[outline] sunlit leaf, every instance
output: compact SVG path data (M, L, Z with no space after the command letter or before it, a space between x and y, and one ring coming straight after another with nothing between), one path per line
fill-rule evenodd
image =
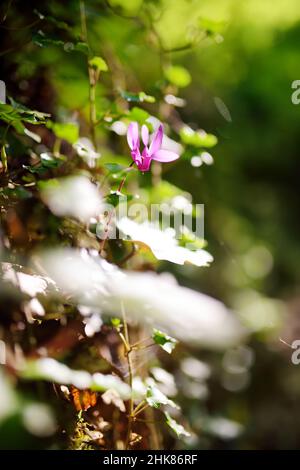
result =
M199 27L205 31L207 35L212 36L214 36L223 32L227 24L223 21L216 21L206 18L200 17L198 21Z
M40 30L32 36L32 42L36 45L40 47L46 47L50 45L60 46L64 46L64 41L47 36L44 32Z
M178 87L183 88L187 86L191 83L191 76L188 70L185 68L181 66L171 66L167 68L166 68L164 72L164 74L167 80L174 85Z
M70 26L65 22L57 19L52 16L48 15L44 15L43 13L36 9L34 9L33 12L34 13L42 20L44 20L54 25L59 28L64 30L70 32L72 31Z
M123 99L124 98L126 101L131 102L142 102L153 103L156 101L154 96L148 95L144 92L142 91L138 93L134 93L123 90L121 90L120 93Z
M118 227L123 234L130 237L131 241L140 242L148 246L154 255L159 260L163 260L182 265L186 263L191 263L198 267L207 266L214 260L211 254L205 250L199 248L192 250L184 246L180 246L175 231L162 230L153 223L146 221L139 223L126 217L124 217L117 221Z
M161 346L164 350L170 354L171 354L177 343L177 340L173 338L165 333L159 330L153 328L153 332L152 337L155 343Z
M32 42L36 45L43 48L50 46L57 46L63 48L67 52L78 51L88 55L89 51L88 45L82 41L68 41L66 42L60 39L50 36L43 32L44 31L39 30L38 32L33 34L32 38Z
M179 409L178 405L171 400L165 395L154 385L150 385L147 389L146 396L146 400L149 405L154 408L159 408L163 405L167 405L172 407L173 408Z
M100 72L103 71L105 72L108 71L108 67L107 64L103 58L99 56L96 56L89 60L89 65L96 70Z
M180 131L180 137L183 143L187 145L190 145L196 147L202 147L209 148L213 147L217 144L218 140L217 137L202 130L198 131L194 131L194 130L186 126L187 127L183 127Z
M19 372L20 376L28 380L44 380L57 383L59 384L72 385L81 390L89 388L94 391L104 391L110 389L115 390L122 398L127 399L130 395L130 387L117 376L109 374L105 375L100 373L91 374L82 370L75 370L71 369L66 365L51 358L43 358L41 359L27 361Z
M170 416L168 412L165 412L166 419L166 423L172 430L176 435L178 438L185 437L190 437L191 435L181 424L177 423L177 421Z

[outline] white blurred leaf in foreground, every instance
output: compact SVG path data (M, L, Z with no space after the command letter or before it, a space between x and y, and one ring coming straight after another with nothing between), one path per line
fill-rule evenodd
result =
M125 272L98 257L92 257L85 250L79 251L68 249L49 250L40 256L40 261L43 268L63 292L73 296L74 300L82 304L98 307L104 312L115 317L120 312L122 302L128 316L143 324L158 328L183 341L211 348L222 349L238 343L246 333L234 315L220 302L208 296L184 287L179 286L174 277L168 274L163 274L132 272Z
M98 215L102 207L101 197L95 185L85 176L72 176L68 177L46 181L41 183L41 197L45 203L56 216L66 216L73 217L85 222L89 221L91 217Z
M164 260L181 265L187 262L199 266L208 266L213 260L212 255L205 250L199 249L192 251L184 247L178 245L178 241L174 236L173 231L161 230L157 228L152 224L147 221L139 223L125 217L118 221L118 228L135 242L142 242L150 248L156 258L160 260Z

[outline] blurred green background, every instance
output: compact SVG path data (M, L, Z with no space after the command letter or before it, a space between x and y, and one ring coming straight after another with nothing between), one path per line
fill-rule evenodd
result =
M209 395L201 398L201 388L184 401L183 413L199 432L193 448L240 448L269 449L298 448L300 443L300 415L298 411L300 395L299 367L291 363L291 350L280 338L289 344L300 336L300 291L299 287L300 237L299 159L300 135L300 107L291 103L292 82L300 78L300 12L298 0L171 0L153 1L131 0L86 0L90 44L95 52L105 58L112 73L105 75L98 89L97 104L104 111L110 108L112 100L119 100L118 89L161 96L165 71L170 65L184 67L183 78L178 71L170 92L185 100L185 106L176 108L171 117L175 129L177 117L193 129L202 128L218 137L218 144L209 151L215 163L198 165L189 153L165 173L164 179L191 194L194 203L205 203L205 236L215 260L210 268L196 269L192 267L168 266L182 283L220 299L238 314L253 333L248 345L222 355L197 352L199 359L210 363L212 371L209 381ZM5 80L9 95L28 106L51 114L58 120L87 115L88 91L84 58L69 45L68 31L54 21L41 28L35 9L57 20L71 24L74 31L81 32L78 1L50 1L44 4L33 0L29 4L19 1L12 2L6 21L0 28L1 44L1 79ZM100 131L103 158L112 152L125 155L124 138ZM40 28L51 36L58 35L64 46L39 47L31 38ZM140 107L163 118L170 117L163 105L145 103ZM197 423L205 413L215 418L204 428ZM1 15L5 14L8 2L1 2ZM243 427L241 432L232 422L239 422Z

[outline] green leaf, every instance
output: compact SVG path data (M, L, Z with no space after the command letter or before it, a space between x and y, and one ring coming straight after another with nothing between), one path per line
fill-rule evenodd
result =
M44 32L40 30L32 35L32 42L36 45L43 48L43 47L47 47L52 45L59 46L64 46L64 41L47 36Z
M107 64L103 58L99 56L96 56L89 60L89 65L96 70L100 72L103 71L105 72L108 71L108 67Z
M216 21L205 18L199 18L198 23L200 28L205 31L207 35L212 36L220 35L224 30L226 25L227 24L223 21Z
M6 172L8 168L7 165L7 156L5 146L4 144L1 148L1 159L4 170Z
M135 121L139 123L140 125L145 124L145 121L151 116L146 111L142 109L137 107L133 107L130 111L127 116L131 121Z
M166 69L165 68L164 74L167 80L172 84L178 87L183 88L187 86L191 83L191 76L188 70L181 66L171 66Z
M150 385L147 389L146 396L146 400L149 405L150 406L154 408L159 408L163 405L168 405L172 407L173 408L179 409L179 406L171 400L165 395L154 385Z
M154 96L148 95L144 92L142 91L138 93L133 93L121 90L120 93L120 94L126 101L131 102L142 102L153 103L156 101Z
M50 46L56 46L61 47L67 52L78 51L88 55L89 51L88 45L84 42L80 41L68 41L66 42L60 39L55 38L47 35L41 30L32 35L32 42L36 45L43 48Z
M10 97L9 98L10 104L6 104L0 103L0 119L5 122L11 124L18 132L23 133L24 131L24 127L22 124L22 122L33 124L38 124L45 123L46 118L50 116L49 114L43 113L35 110L31 110L23 105L17 102Z
M216 145L218 141L217 137L202 130L200 131L195 131L187 126L180 129L180 136L181 140L184 144L199 148L200 147L211 148Z
M175 347L178 342L177 340L171 337L165 333L160 331L161 330L153 329L153 332L152 337L155 343L162 347L162 349L163 349L170 354L171 354Z
M79 129L77 124L73 123L59 123L49 122L48 121L47 126L48 127L53 131L57 138L66 140L67 141L72 144L76 142L78 140L79 136Z
M172 430L176 435L178 438L185 437L190 437L191 435L181 424L177 423L177 421L170 416L168 412L165 412L166 419L166 423Z
M47 15L45 15L38 10L34 8L33 13L35 14L41 19L39 20L44 20L54 25L59 28L69 32L72 32L71 28L68 24L63 21L58 20L55 18L51 16Z
M84 53L86 55L90 54L89 53L89 48L87 43L80 41L73 43L67 43L71 45L70 50L71 51L76 51ZM66 48L66 43L64 46L64 50L68 50Z
M23 131L25 135L29 137L36 142L39 143L41 142L41 137L37 134L33 132L26 128L24 128Z
M91 374L83 370L75 370L71 369L66 365L51 358L44 358L40 359L27 361L19 373L22 378L28 380L44 380L66 385L73 384L79 389L84 389L89 388L94 391L105 391L109 389L113 389L119 394L121 398L126 399L130 398L130 387L117 376L109 374L105 375L100 373Z
M121 322L120 318L114 317L115 318L111 318L111 323L113 327L118 328L120 326Z
M40 165L34 166L29 166L23 165L23 168L27 169L30 173L36 174L40 174L45 172L50 169L53 169L58 167L65 161L65 157L59 156L61 157L53 157L55 156L50 153L46 153L46 152L40 155L41 162Z
M121 173L125 170L127 169L127 167L123 165L121 165L117 163L105 163L104 165L107 170L108 170L110 174L114 174Z
M106 196L105 200L106 202L114 207L117 207L120 203L132 200L134 196L130 195L126 195L116 191L111 191L111 193L110 194Z

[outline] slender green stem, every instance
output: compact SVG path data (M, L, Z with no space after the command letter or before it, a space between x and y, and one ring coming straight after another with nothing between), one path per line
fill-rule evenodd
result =
M136 407L133 411L133 415L136 415L137 411L146 404L146 400L142 400Z
M6 128L3 134L1 141L1 151L0 149L1 155L1 159L3 166L4 172L6 173L8 169L7 159L6 148L5 149L6 143L6 136L11 125L11 123L9 123Z
M95 149L97 151L96 127L97 121L96 98L96 88L97 82L99 78L99 72L95 71L91 66L89 61L90 57L90 53L87 57L87 66L89 82L89 107L90 129L91 139ZM84 0L80 0L80 7L81 29L81 33L82 39L87 45L89 52L90 50L88 40L88 34L86 17L85 4Z
M139 409L134 413L134 418L144 411L145 409L149 407L149 404L147 403Z

